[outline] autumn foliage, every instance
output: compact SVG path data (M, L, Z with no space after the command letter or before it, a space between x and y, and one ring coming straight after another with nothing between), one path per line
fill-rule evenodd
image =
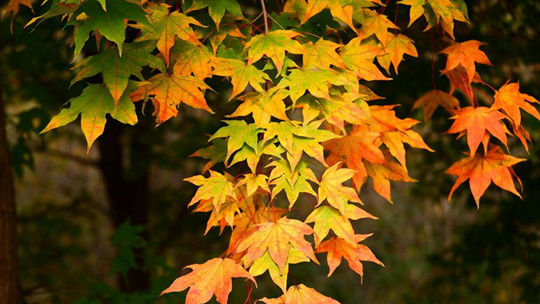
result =
M397 118L393 105L376 104L382 98L364 84L371 81L391 81L403 60L419 56L414 43L384 11L390 4L409 11L409 25L418 22L426 23L427 39L437 39L439 48L430 54L447 62L440 75L448 79L450 90L435 88L417 100L412 109L422 108L424 120L428 121L439 107L447 112L451 125L446 133L464 138L468 148L464 156L445 172L458 177L448 198L467 180L477 205L491 183L520 197L514 181L519 181L511 166L524 160L509 155L508 136L516 136L527 151L530 137L522 124L523 111L540 120L540 114L534 106L539 100L520 91L518 83L508 82L497 90L484 82L477 71L477 65L491 65L481 41L458 41L454 36L454 22L468 22L467 8L463 0L406 0L396 1L364 0L287 0L275 11L268 11L263 0L259 4L260 14L249 21L236 0L199 0L168 3L157 1L96 0L60 1L53 2L49 12L30 21L27 25L60 15L73 30L74 52L76 74L73 83L101 73L103 84L91 84L54 117L43 132L66 125L81 116L81 127L90 148L104 130L107 116L127 124L138 123L134 102L152 102L156 124L163 124L177 116L181 104L213 113L205 93L214 89L206 81L212 77L230 83L229 89L216 93L228 95L229 102L239 105L227 117L222 127L209 138L209 144L192 155L209 159L201 174L185 180L199 187L188 206L199 212L209 212L207 231L213 227L231 230L229 248L220 257L186 267L192 270L178 279L162 293L187 291L186 304L205 303L215 296L219 303L226 303L232 287L232 278L244 278L256 286L256 278L267 272L283 293L280 298L259 300L265 303L339 303L302 284L290 285L288 281L289 268L295 264L326 259L330 276L345 258L350 269L363 278L363 261L384 265L363 242L370 234L355 233L351 221L377 218L364 210L359 194L368 179L372 179L374 190L391 203L391 181L413 182L406 167L406 145L433 152L413 127L420 122L411 118ZM292 212L300 196L307 197L312 204L310 213L305 219ZM100 53L89 57L80 56L91 35L100 47ZM493 97L480 99L476 94L478 87L490 92ZM11 0L8 10L17 14L19 0ZM128 26L138 34L135 39L125 39ZM310 32L322 23L323 37ZM229 169L225 172L212 170L219 162ZM461 101L453 95L460 91ZM329 13L325 20L320 13Z

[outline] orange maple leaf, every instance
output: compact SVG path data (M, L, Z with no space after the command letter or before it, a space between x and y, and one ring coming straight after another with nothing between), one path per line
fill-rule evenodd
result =
M540 121L540 114L534 106L529 103L539 103L539 101L530 95L519 92L519 83L505 83L495 94L495 101L493 105L493 109L502 109L509 117L516 126L521 126L521 116L520 109L522 109L533 116Z
M152 77L146 82L142 82L138 88L129 95L134 102L150 97L154 105L155 109L154 116L155 114L158 125L177 115L178 111L177 107L183 102L192 107L206 110L211 113L215 113L209 107L205 101L203 90L210 88L202 81L192 76L173 75L160 73Z
M202 264L195 264L185 267L193 270L193 271L177 279L166 289L161 294L173 292L179 292L189 287L185 303L188 304L199 304L208 302L214 293L218 302L222 304L226 304L228 300L228 296L232 289L232 278L244 277L249 279L256 284L256 282L252 275L241 266L231 259L214 258Z
M382 164L385 160L383 154L379 148L381 141L375 142L381 134L377 132L368 132L361 130L353 126L353 130L340 138L330 140L324 143L324 148L330 152L326 160L329 165L333 165L339 162L343 162L348 168L356 170L356 172L353 177L353 184L358 191L367 177L367 173L363 161L364 159L370 162ZM333 128L337 133L337 127Z
M316 253L328 252L327 259L329 267L329 272L328 276L330 276L341 263L342 258L345 258L348 262L350 268L362 277L363 277L363 266L361 261L369 261L380 265L384 267L384 264L376 258L372 251L366 246L362 244L352 244L338 237L332 237L332 238L321 243L318 247ZM355 235L355 239L356 243L361 242L372 234L367 234L365 235Z
M12 34L13 32L13 22L15 17L18 13L19 11L20 5L23 5L29 8L34 12L32 5L32 0L9 0L6 10L4 14L5 15L10 14L8 13L12 12L12 19L10 25L10 29Z
M453 94L453 92L457 89L461 90L466 97L472 102L474 99L474 91L472 87L471 83L468 78L467 71L463 66L459 65L457 67L451 70L447 71L441 71L449 79L450 83L450 87L449 94ZM483 81L477 72L476 72L472 81L472 83L483 83Z
M456 120L447 132L448 133L459 133L465 130L467 131L467 141L470 151L471 157L475 155L475 152L487 133L488 132L500 140L503 144L507 145L507 138L505 133L506 128L501 119L506 118L506 116L500 112L492 108L482 107L465 107L460 109L456 110L456 115L451 118Z
M420 97L414 104L412 110L416 109L420 107L424 107L423 112L424 120L427 122L430 118L436 109L440 106L450 113L450 114L454 114L455 110L459 107L459 101L453 96L443 91L437 90L433 90Z
M365 161L364 162L367 174L373 179L373 186L375 191L385 198L391 203L393 203L391 196L391 189L390 180L395 181L414 182L417 180L410 178L406 168L398 163L392 160L392 155L388 150L384 150L383 154L385 158L385 162L381 164L372 163Z
M446 173L453 175L457 175L458 177L449 194L448 201L450 201L455 190L463 183L469 179L470 188L478 208L479 206L479 200L492 181L499 187L512 193L521 198L520 194L516 190L515 186L512 179L512 175L516 176L511 167L516 164L525 160L504 154L502 150L499 146L495 146L487 151L486 155L476 155L460 160L447 169ZM516 175L517 180L521 185L521 182Z
M484 52L479 50L479 47L485 43L474 40L464 42L455 44L442 50L441 53L448 55L446 66L442 72L444 73L456 68L459 65L466 69L469 83L472 82L475 74L476 73L475 62L481 64L492 65L488 58Z
M299 285L291 286L284 295L278 298L271 299L265 298L258 300L267 304L339 304L339 302L333 299L323 295L318 292L314 289L306 286L302 284Z

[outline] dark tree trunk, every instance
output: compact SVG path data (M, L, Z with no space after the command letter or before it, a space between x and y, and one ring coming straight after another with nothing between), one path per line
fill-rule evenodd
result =
M17 248L17 228L14 181L11 162L9 154L9 148L6 131L6 123L4 109L5 106L3 98L3 82L0 86L0 303L5 304L18 304L22 303L22 297L19 282Z
M142 131L141 126L130 127L130 139L127 143L122 141L124 126L117 122L110 120L107 124L105 131L99 141L99 148L101 156L100 169L104 178L112 218L115 228L119 227L122 223L129 219L132 225L140 225L146 227L148 222L149 194L149 146L140 135ZM120 275L118 279L121 290L125 292L130 292L146 290L149 286L149 274L142 267L144 249L135 250L136 261L139 267L128 272L125 279Z

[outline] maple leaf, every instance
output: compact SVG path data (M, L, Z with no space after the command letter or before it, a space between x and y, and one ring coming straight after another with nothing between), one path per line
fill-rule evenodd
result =
M340 304L339 302L333 299L323 295L318 292L314 289L308 287L303 284L295 285L290 287L284 295L278 298L272 299L265 298L258 300L267 304Z
M412 182L416 181L408 176L406 168L392 160L392 156L387 149L383 153L385 158L385 162L380 164L363 161L367 175L373 179L373 184L374 190L390 202L393 203L390 192L391 189L390 184L390 180L397 181Z
M410 7L409 16L409 22L408 27L410 27L418 18L424 14L424 10L423 6L425 2L425 0L401 0L397 3L412 6Z
M214 113L207 104L202 91L209 88L204 82L192 76L186 76L171 74L161 73L151 77L147 82L141 82L139 88L130 94L131 99L135 102L150 97L155 107L155 114L157 123L160 124L177 115L178 111L178 106L183 102L192 107L206 110L211 113Z
M12 34L13 32L13 22L15 17L18 13L21 4L29 8L33 11L34 13L32 5L32 0L9 0L6 10L4 13L4 16L9 14L10 12L12 13L12 17L10 25L10 30Z
M389 73L390 63L392 64L397 75L398 72L398 67L400 63L403 59L404 54L407 54L413 57L418 57L418 54L412 40L406 36L401 34L391 34L384 43L384 47L381 53L377 55L377 60L385 70Z
M357 93L346 93L339 96L331 96L330 100L325 99L305 98L298 106L303 108L304 121L308 122L312 120L311 117L315 118L321 113L324 115L327 122L334 125L340 129L342 133L346 133L345 128L345 122L352 124L360 124L365 123L369 120L370 114L368 104L358 99L364 95Z
M355 235L355 243L352 244L339 237L333 237L321 243L317 248L317 253L328 252L327 261L329 268L328 278L341 263L342 258L344 258L348 261L349 267L363 278L363 266L361 261L369 261L380 265L384 267L384 264L376 258L372 251L366 246L362 244L356 244L371 236L371 233L366 235Z
M326 40L322 38L315 43L311 42L304 44L305 50L306 50L303 56L303 69L327 69L333 66L341 68L345 68L346 66L342 59L336 51L336 49L341 48L343 45Z
M326 165L323 152L323 147L320 143L339 136L327 130L322 130L318 129L322 122L323 121L314 121L302 126L287 121L285 122L275 123L271 122L266 126L267 130L264 135L263 142L265 142L277 136L279 142L288 152L287 156L293 169L300 160L303 153L304 153L316 159L323 164Z
M272 59L279 73L282 69L284 60L285 60L285 51L294 54L304 54L306 50L299 42L292 39L302 35L296 32L289 30L277 30L269 33L255 36L246 44L244 49L248 51L248 59L247 64L250 65L260 59L265 55Z
M229 101L245 90L248 84L257 92L263 92L265 91L261 85L263 83L271 78L267 74L257 68L253 65L247 64L242 60L234 59L218 58L219 62L216 66L214 72L215 75L224 76L231 76L231 82L233 89Z
M461 90L466 97L472 102L474 102L474 91L472 87L471 83L468 78L467 71L463 66L459 65L457 67L449 71L441 72L450 80L450 87L449 94L453 94L453 92L457 89ZM484 83L477 72L476 72L472 81L472 83Z
M229 159L232 154L246 144L252 148L257 152L258 148L258 134L263 133L263 129L259 128L256 124L248 124L242 120L229 120L224 122L228 125L219 129L209 140L210 141L216 138L220 138L227 137L227 159Z
M205 158L211 160L203 167L202 173L206 172L207 170L211 168L216 164L220 162L225 162L227 153L227 141L223 139L214 139L211 146L197 150L196 152L190 155L190 157L200 157Z
M261 174L256 175L254 174L246 174L243 179L239 182L238 182L237 186L243 185L245 184L247 188L247 196L250 196L254 194L256 190L261 189L269 193L270 193L270 190L268 186L268 176Z
M288 210L286 209L271 207L262 207L262 200L256 195L249 197L245 197L241 195L238 196L239 200L240 201L244 200L244 204L247 208L243 208L243 212L237 215L236 216L234 222L234 228L231 234L227 254L231 255L237 252L238 246L250 235L259 229L260 224L268 222L269 220L276 221L280 219ZM239 205L242 206L241 202Z
M149 18L152 26L141 26L142 34L138 40L157 40L157 48L162 53L167 64L168 67L170 63L170 51L175 43L175 37L197 44L200 44L195 33L189 25L194 25L204 27L199 21L175 10L169 13L169 5L163 3L159 5L153 4L151 7L151 14Z
M495 101L492 107L494 109L502 109L517 127L521 125L521 116L520 109L522 109L533 116L540 121L540 114L536 108L531 103L539 104L538 100L528 94L524 94L519 91L519 83L505 83L495 94Z
M340 54L344 62L349 69L353 70L358 78L368 81L379 80L390 80L390 78L384 76L373 62L374 58L381 52L381 48L379 46L367 43L363 43L359 37L353 39L345 46Z
M257 143L257 149L254 149L247 144L242 146L242 148L235 153L233 158L227 166L231 166L237 163L245 160L253 173L257 172L257 166L259 162L260 157L264 154L276 157L281 157L279 156L286 151L280 146L276 146L275 144L277 140L273 140L264 143L260 142Z
M39 134L42 134L56 128L64 126L74 120L81 114L81 127L87 141L87 153L89 153L91 147L96 139L103 133L105 126L107 114L118 121L127 124L135 125L137 122L137 117L134 106L126 93L120 97L116 105L114 100L107 88L98 84L91 84L84 89L80 96L70 99L68 102L70 106L61 110L59 114L53 117L49 123Z
M162 291L161 295L168 293L182 291L189 287L185 302L187 304L199 304L208 302L214 294L218 302L222 304L227 304L228 296L232 289L232 278L239 278L241 277L249 279L256 284L256 282L252 275L241 266L231 259L214 258L202 264L193 264L185 267L193 270L191 272L182 276L174 281L168 288Z
M329 165L333 165L339 162L345 163L347 167L356 171L353 177L353 184L358 191L367 177L367 172L363 161L365 158L368 162L383 164L385 160L383 153L379 148L380 144L380 141L375 141L380 137L380 133L376 132L367 132L364 130L360 130L354 127L352 131L338 139L334 139L324 143L325 149L329 150L330 154L326 159Z
M412 130L408 130L404 132L398 131L390 132L386 132L381 135L381 139L388 149L391 155L393 155L406 170L406 163L404 143L406 143L415 148L421 148L429 151L434 152L429 146L427 146L420 135Z
M362 203L357 193L353 188L343 186L342 183L352 178L356 171L352 169L345 169L343 168L339 169L339 163L337 163L329 168L323 173L321 181L319 185L318 194L319 205L325 200L327 200L329 204L344 214L345 212L346 201Z
M390 40L386 37L389 35L388 29L399 29L394 23L390 21L386 15L380 14L376 11L371 9L363 9L364 17L364 22L362 25L360 36L358 37L367 38L372 35L375 35L379 41L383 44Z
M370 106L370 111L372 120L367 124L367 130L375 132L381 132L381 133L393 131L399 131L404 132L408 131L411 127L419 123L417 120L409 118L401 119L396 116L393 109L398 105L387 105L385 106Z
M314 209L314 210L305 220L306 223L314 223L315 243L317 247L328 234L331 228L334 231L335 235L340 237L349 242L355 244L353 227L348 218L338 210L330 206L321 206Z
M220 236L224 229L228 225L233 227L234 223L235 215L240 212L240 210L236 200L228 198L222 205L221 203L219 210L214 207L213 200L210 199L206 200L202 200L192 212L211 212L207 225L205 232L205 236L211 228L215 226L220 226Z
M171 61L175 62L173 69L173 73L177 75L190 75L192 74L197 78L201 80L212 76L212 70L214 55L209 51L207 47L199 43L194 43L190 41L178 40L170 51Z
M474 156L477 149L486 134L490 134L494 136L506 145L507 143L507 138L505 132L506 128L501 120L507 116L492 108L482 107L466 107L456 110L456 115L451 118L456 120L446 133L457 133L467 130L467 142L470 150L471 156Z
M292 169L288 162L281 158L277 158L268 165L268 167L275 167L271 172L269 177L270 183L273 185L271 199L274 199L277 194L284 190L289 202L289 209L291 209L301 192L316 196L316 194L308 181L318 182L312 170L308 168L305 162L301 161Z
M221 206L229 197L236 200L236 196L234 192L234 184L230 181L231 177L227 175L223 175L216 171L209 170L211 176L207 178L201 175L199 175L184 179L185 180L199 187L188 205L188 207L202 200L212 200L212 203L216 211L219 212Z
M294 105L298 99L308 90L313 96L321 98L331 99L329 92L329 84L340 85L350 83L339 77L337 72L329 69L293 69L291 72L279 85L288 86L290 90L290 97Z
M141 74L142 66L149 65L162 71L167 71L162 61L156 57L150 54L155 47L152 42L140 42L138 43L128 43L123 46L124 51L122 56L119 55L117 50L113 48L108 49L94 56L92 56L78 63L74 68L81 68L71 83L71 85L85 78L93 76L101 72L103 76L103 81L109 90L115 102L117 102L127 88L130 75L136 76L139 80L145 80Z
M271 117L275 117L281 120L289 120L285 112L286 108L284 100L289 94L287 90L282 90L277 87L275 87L267 91L259 92L249 92L236 99L243 100L243 102L234 112L226 117L232 117L245 116L251 114L257 126L264 127L270 122Z
M457 175L458 177L449 194L448 201L450 201L455 190L465 181L469 180L470 188L478 208L480 199L489 185L493 182L499 187L516 195L521 198L521 196L517 191L511 176L515 174L511 166L523 161L524 159L517 158L503 153L502 149L498 146L495 146L490 149L484 155L480 154L472 155L455 163L445 172L452 175ZM519 178L516 177L521 185Z
M247 37L240 31L239 27L235 24L226 24L220 26L219 31L214 28L210 27L202 28L195 28L199 38L209 40L212 47L213 53L216 54L220 46L222 46L223 41L228 37L230 38L234 37L244 39Z
M220 23L226 11L230 12L236 17L240 19L243 18L242 12L240 6L236 0L197 0L192 3L190 7L186 11L186 13L193 11L202 9L208 7L208 13L215 23L218 32L220 28Z
M315 262L318 263L310 243L304 239L304 235L308 235L313 233L312 227L300 221L284 217L274 222L266 222L259 225L257 230L248 236L238 245L237 252L248 250L245 257L246 264L250 264L268 251L272 259L278 266L282 274L286 265L290 246L291 246Z
M74 38L75 49L74 54L74 59L78 56L89 37L90 32L94 30L98 30L100 35L117 44L120 55L122 55L122 47L125 37L126 26L124 20L134 20L141 24L149 26L144 10L137 4L122 0L108 0L106 10L99 1L85 1L75 12L72 19L66 25L75 25L76 28Z
M255 277L261 275L265 272L268 271L272 280L284 293L286 292L288 272L289 272L289 264L295 264L309 261L309 258L299 251L291 247L289 250L289 252L285 268L284 268L283 272L281 271L270 255L268 251L261 257L255 260L249 269L249 273Z
M454 19L463 22L468 22L466 15L465 15L457 4L450 0L426 0L429 5L431 10L435 17L435 21L438 25L440 23L443 29L453 38ZM427 29L431 28L433 23L431 20L428 20L428 25ZM466 6L467 5L463 4L465 8L466 12Z
M492 65L488 58L483 51L479 51L479 47L485 43L479 41L473 40L455 44L446 48L439 53L442 53L448 55L446 66L442 72L447 72L455 68L459 65L466 69L469 83L472 82L476 72L475 63L481 63L479 64Z
M323 10L328 8L333 17L338 19L342 21L348 25L352 29L356 31L353 22L353 17L354 9L352 5L352 1L348 0L307 0L307 6L303 9L304 11L300 19L302 25L304 23L309 19Z
M459 108L459 101L453 96L443 91L437 90L432 90L421 97L416 101L413 106L413 110L420 107L424 107L423 112L423 116L426 123L430 118L436 109L440 106L444 108L445 110L451 114L455 114L455 110Z

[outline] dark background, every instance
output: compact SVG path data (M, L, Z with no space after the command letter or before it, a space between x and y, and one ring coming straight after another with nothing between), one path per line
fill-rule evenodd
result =
M0 42L2 98L5 104L10 150L15 174L21 285L27 303L179 303L186 292L157 299L158 294L178 276L186 265L203 262L220 254L227 247L228 229L220 239L216 228L203 236L208 214L192 214L186 206L195 190L184 178L200 173L205 161L187 156L206 145L207 136L221 126L220 119L231 111L225 97L210 93L209 104L218 114L213 116L182 106L179 116L156 128L149 108L135 128L108 121L105 132L88 155L78 122L40 136L39 132L66 101L80 93L84 84L79 83L70 88L71 29L64 30L61 20L51 19L34 28L22 28L34 15L29 9L22 7L14 23L14 34L9 32L9 18L1 19L2 38ZM481 207L478 211L467 185L459 188L449 205L446 198L454 179L442 173L466 151L465 142L445 133L450 125L446 113L438 109L430 122L414 127L437 152L409 151L408 159L409 174L420 182L413 184L393 183L394 205L390 205L366 186L361 193L367 211L379 217L378 221L360 221L355 228L360 233L375 233L366 243L387 267L365 263L364 282L343 263L329 279L326 265L307 263L292 267L291 275L297 283L301 282L344 303L540 303L540 186L540 147L533 144L528 155L514 138L510 142L511 153L529 160L514 167L523 184L523 200L492 186L481 199ZM540 97L540 50L539 33L540 1L468 1L471 24L456 23L455 35L458 41L474 39L488 43L481 48L495 66L476 66L483 79L497 88L508 80L520 82L521 92ZM407 30L408 9L401 4L398 13L398 24L416 43L420 58L406 57L393 81L368 84L389 103L400 103L398 115L422 119L420 111L410 112L414 101L432 88L430 32L423 33L424 21L418 21ZM278 296L280 292L264 274L252 298ZM246 283L236 279L229 303L244 303L246 295ZM525 124L535 143L540 139L540 124L525 113ZM444 67L444 55L435 55L436 72ZM437 88L448 89L446 78L436 77ZM257 4L245 0L244 10L258 10ZM396 6L391 2L387 11L392 17ZM34 5L37 14L48 8Z

